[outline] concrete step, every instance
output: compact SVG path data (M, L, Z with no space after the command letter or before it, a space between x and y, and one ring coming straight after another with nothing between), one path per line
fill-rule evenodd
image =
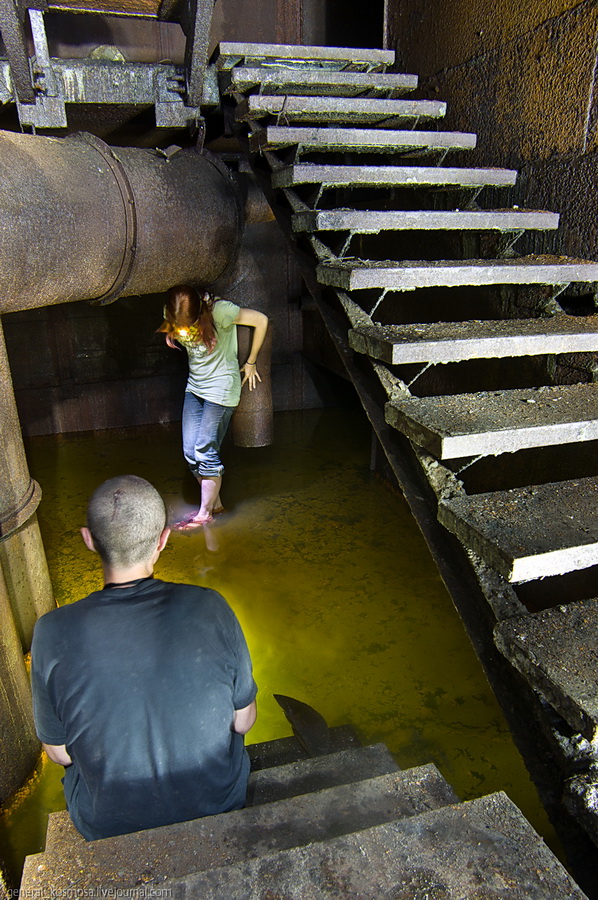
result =
M464 546L472 550L509 582L518 583L587 568L598 564L598 476L530 486L502 492L455 496L441 501L438 507L438 520L450 531L456 535Z
M256 67L250 68L237 66L222 73L221 79L223 94L246 93L259 90L259 94L276 95L326 96L339 96L397 97L414 90L418 83L418 76L407 74L371 73L335 71L328 69L291 69L287 67Z
M53 842L51 849L26 860L21 888L33 892L26 896L53 896L50 887L64 896L75 886L88 892L86 896L101 896L100 890L125 890L140 884L163 884L165 879L177 879L197 872L238 862L244 864L257 857L420 813L456 802L454 793L433 764L338 786L316 792L219 815L93 842L85 842L72 827L70 832L64 831L62 842Z
M295 796L398 771L398 767L394 759L384 744L378 744L350 749L292 763L272 767L251 773L248 794L248 805L257 805L289 798Z
M283 188L306 184L320 184L326 187L397 187L480 188L486 186L503 187L514 186L518 173L514 170L495 168L456 168L425 166L378 166L324 165L313 163L300 163L295 165L281 167L272 173L272 184L274 188Z
M551 212L516 209L494 210L451 210L447 211L413 210L373 210L334 209L330 210L312 210L294 214L292 218L293 232L344 231L366 234L389 230L497 230L503 232L514 232L522 230L552 230L558 228L559 216Z
M298 67L306 64L311 66L318 65L334 69L364 71L377 71L393 64L395 57L394 51L374 49L343 48L337 47L271 44L239 42L220 42L211 59L221 71L242 63L247 66L267 64L278 61L284 61L285 65L294 65Z
M299 122L332 125L375 125L386 128L400 127L404 123L440 119L446 114L446 104L438 101L420 100L384 99L333 97L319 97L275 96L252 94L237 105L236 116L238 121L251 122L275 116L284 124Z
M551 284L577 282L592 282L598 280L598 262L549 256L531 256L526 258L490 260L391 261L349 260L338 259L322 262L317 267L317 278L320 283L348 290L383 288L400 291L431 287L449 287L474 285L527 284Z
M476 321L395 325L365 325L349 330L349 345L354 350L390 364L433 363L445 363L482 358L497 358L580 352L598 352L598 316L577 317L560 314L550 318Z
M249 138L249 145L252 152L278 149L291 146L299 146L302 152L311 151L336 152L375 152L386 153L413 152L426 153L450 150L474 149L476 142L476 135L453 132L446 132L384 129L380 130L359 128L331 128L276 126L269 125L256 131Z
M598 598L571 603L526 616L511 618L495 626L494 638L496 645L506 658L524 675L526 679L565 720L575 734L582 734L589 742L597 742L598 735Z
M498 794L343 836L222 868L215 869L165 883L174 898L194 896L207 900L256 900L268 897L283 897L287 900L306 900L310 898L379 898L480 900L481 897L514 900L583 900L585 896L506 794Z
M496 455L522 449L558 445L598 439L598 384L578 384L574 385L464 394L459 395L401 399L385 404L385 420L438 459L444 460L472 456Z

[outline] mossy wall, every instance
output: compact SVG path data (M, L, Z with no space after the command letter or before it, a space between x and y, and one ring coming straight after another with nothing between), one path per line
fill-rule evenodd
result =
M598 258L598 193L595 186L598 169L598 80L596 58L598 42L598 6L594 0L452 0L448 4L444 0L388 0L386 43L397 52L397 70L418 73L424 95L449 102L446 125L450 129L478 133L478 149L467 155L466 164L514 167L521 171L518 183L508 202L531 207L552 209L561 213L561 226L556 246L559 252L594 259Z

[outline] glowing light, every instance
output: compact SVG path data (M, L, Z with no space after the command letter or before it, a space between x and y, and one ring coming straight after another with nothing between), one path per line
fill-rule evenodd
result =
M187 337L189 333L188 329L184 328L179 328L178 331L179 336L183 338Z

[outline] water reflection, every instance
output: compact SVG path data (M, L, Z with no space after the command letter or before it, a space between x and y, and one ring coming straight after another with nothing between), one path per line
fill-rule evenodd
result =
M162 579L202 584L220 591L234 607L247 637L260 690L258 723L249 737L256 742L289 735L291 729L271 694L283 693L313 705L331 725L352 723L365 744L384 740L402 768L434 761L462 799L504 789L543 836L552 844L553 836L502 716L421 535L400 495L369 471L370 432L362 412L343 409L276 414L274 446L257 450L225 446L224 512L213 523L190 532L173 532L155 573ZM30 468L44 491L39 517L58 603L69 603L102 585L99 564L85 549L78 532L90 493L105 479L129 471L151 480L165 497L171 522L197 507L197 483L187 474L181 460L178 428L158 426L146 429L34 439L27 444ZM44 811L61 807L60 769L48 763L24 801L16 802L3 817L4 851L18 868L23 855L39 850Z

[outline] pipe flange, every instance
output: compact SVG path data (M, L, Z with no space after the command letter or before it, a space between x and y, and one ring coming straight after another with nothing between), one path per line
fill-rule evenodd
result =
M90 301L94 305L107 305L115 301L123 292L128 282L135 261L137 250L137 218L134 194L124 167L108 145L98 137L86 132L74 134L72 138L81 140L93 147L107 164L116 182L121 194L124 209L125 225L125 239L126 247L119 271L110 289L101 296Z
M14 533L31 518L36 511L41 499L42 493L39 484L34 480L30 478L29 484L27 489L16 508L0 515L0 542L4 541Z

